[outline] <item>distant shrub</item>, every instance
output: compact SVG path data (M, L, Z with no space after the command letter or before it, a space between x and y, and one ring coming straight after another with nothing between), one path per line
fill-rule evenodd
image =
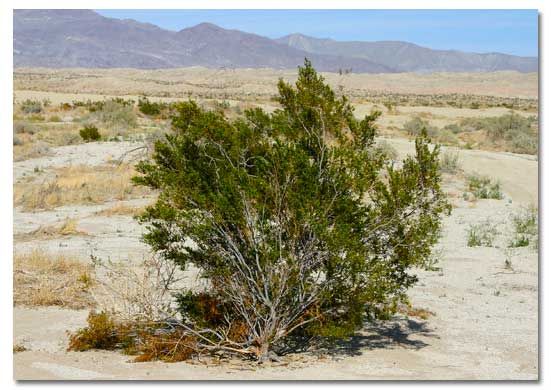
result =
M505 145L506 150L516 153L536 154L538 150L538 139L537 120L535 116L526 117L512 112L498 117L482 118L468 118L461 121L460 124L466 131L477 131L481 130L485 131L490 141L494 143L501 143Z
M441 129L438 133L438 140L441 144L452 145L456 145L460 142L459 141L457 137L452 131Z
M86 126L82 129L81 129L79 133L83 140L87 142L93 141L97 141L101 139L101 135L98 130L97 127L93 126Z
M17 121L19 122L14 122L13 126L13 130L14 134L28 134L33 135L39 131L39 128L35 125L31 124L27 122L21 122Z
M495 225L491 224L489 220L485 222L480 224L470 225L467 231L467 247L476 247L481 246L488 247L492 247L495 238L499 233Z
M462 132L464 130L457 124L450 124L445 126L441 129L443 130L452 132L453 134L457 134Z
M408 135L413 136L417 136L421 133L423 129L425 129L429 137L435 137L438 133L438 129L434 126L433 126L427 121L417 116L416 116L404 124L403 128L407 133Z
M501 190L501 184L497 181L495 181L486 176L472 175L467 178L467 183L469 191L473 193L477 198L482 199L503 199L503 194Z
M42 103L39 101L27 99L21 103L21 109L24 113L29 114L37 114L42 112L43 108Z
M51 122L60 122L62 121L60 117L58 115L54 115L49 118L50 123Z
M136 115L132 109L132 107L127 104L121 103L115 100L109 100L104 102L100 109L99 109L94 112L95 117L100 121L109 126L127 128L136 126L137 122Z
M441 153L440 160L440 170L445 173L454 174L459 170L459 155L456 151L455 153L448 151Z
M151 116L158 115L161 113L161 104L156 102L153 102L149 101L145 96L144 98L140 98L138 102L138 107L139 109L143 114Z

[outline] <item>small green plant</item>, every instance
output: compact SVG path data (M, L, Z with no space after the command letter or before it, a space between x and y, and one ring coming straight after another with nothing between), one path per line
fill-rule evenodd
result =
M101 139L101 135L98 130L97 127L93 126L89 125L91 126L86 126L82 129L81 129L79 133L81 137L85 142L96 141L100 140Z
M501 185L498 180L493 180L486 176L472 175L467 178L467 182L468 190L475 195L476 198L483 199L503 199L503 194L501 190Z
M509 247L527 247L532 242L537 249L538 243L538 211L536 207L532 205L532 206L521 209L520 211L512 216L512 220L514 233L510 243L509 242Z
M467 247L478 247L482 246L487 247L492 247L494 242L495 238L499 233L495 225L493 225L489 220L485 222L478 224L470 225L467 231Z

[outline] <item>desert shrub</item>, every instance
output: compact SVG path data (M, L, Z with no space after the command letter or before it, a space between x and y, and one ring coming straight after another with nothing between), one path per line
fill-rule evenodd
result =
M450 145L456 145L460 142L459 141L456 135L452 132L448 130L441 129L438 133L437 139L441 144Z
M53 115L49 117L49 121L52 122L60 122L63 120L57 115Z
M128 355L137 355L134 361L139 362L154 360L160 360L168 362L175 362L189 359L195 351L194 347L197 342L197 336L191 336L178 329L167 327L160 327L159 324L141 323L126 324L116 321L110 313L103 311L99 313L91 312L87 319L87 326L69 334L69 340L68 351L85 351L93 349L101 349L106 350L123 349Z
M79 133L82 139L87 142L93 141L97 141L101 139L101 135L98 130L96 126L88 125L79 131Z
M162 109L166 108L166 104L162 105L161 103L148 101L150 100L145 97L139 99L138 104L139 111L146 115L153 116L158 115L160 114Z
M40 130L38 126L27 122L16 121L18 122L14 122L13 126L13 130L14 134L27 134L32 135L36 134Z
M33 158L39 157L47 155L51 153L51 149L48 144L40 141L36 142L27 142L21 137L14 137L14 146L13 155L14 161L20 161L28 159Z
M73 334L70 334L68 350L79 351L84 351L92 349L102 349L111 350L117 348L121 342L120 330L113 319L107 313L103 312L100 313L90 312L87 319L88 326L79 330Z
M467 231L467 247L475 247L482 246L489 247L493 246L494 241L499 232L494 224L493 225L489 220L479 224L470 225Z
M538 247L538 209L534 206L533 206L523 208L518 212L512 216L513 230L513 236L509 244L510 247L525 247L533 243L536 248Z
M450 124L443 127L442 130L449 131L454 134L457 134L463 132L463 129L457 124Z
M447 152L442 153L440 157L440 167L441 171L446 173L453 174L457 173L460 168L459 159L459 153L455 152L445 151Z
M34 100L28 99L26 99L26 100L22 102L20 106L22 111L26 114L37 114L42 112L43 111L43 107L42 102Z
M423 119L418 116L416 116L404 124L403 130L407 132L407 134L413 136L419 136L424 129L426 131L429 137L433 137L437 136L438 132L438 128L432 125L427 121Z
M127 104L124 104L116 100L107 100L98 108L94 111L93 117L106 125L111 127L128 128L136 126L137 122L137 118L131 106Z
M477 198L482 199L502 199L503 195L499 181L495 181L490 178L486 176L474 175L470 175L467 179L468 190Z
M468 118L461 121L461 126L472 131L477 130L484 130L491 143L502 143L506 146L506 150L517 153L536 154L538 149L538 137L537 120L535 116L525 117L514 112L497 117L483 118Z
M179 103L172 121L173 133L156 142L152 159L141 162L137 167L140 174L134 182L160 191L159 199L139 219L149 227L144 239L158 255L176 264L183 270L194 265L205 282L204 291L194 291L181 287L177 295L180 329L194 341L193 352L217 352L236 353L262 360L287 341L292 334L336 336L347 336L362 326L365 318L387 318L406 297L407 290L418 279L410 270L415 267L424 267L440 234L441 215L451 209L440 187L439 148L431 146L425 131L421 130L415 142L415 156L408 156L397 169L383 153L376 153L375 140L377 112L357 121L346 97L339 98L307 62L302 68L295 87L280 80L278 85L280 109L269 115L260 109L247 110L244 118L230 121L220 112L203 110L193 101Z

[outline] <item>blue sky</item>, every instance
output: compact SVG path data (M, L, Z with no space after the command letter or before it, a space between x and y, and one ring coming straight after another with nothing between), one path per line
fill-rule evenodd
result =
M102 15L121 19L128 18L157 25L163 28L176 31L203 22L210 22L225 28L237 29L273 38L296 32L320 38L331 38L337 40L403 40L436 49L452 49L476 52L499 52L527 56L538 56L538 15L536 10L96 10Z

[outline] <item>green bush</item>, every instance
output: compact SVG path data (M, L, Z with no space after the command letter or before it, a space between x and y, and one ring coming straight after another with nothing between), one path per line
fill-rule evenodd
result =
M483 199L503 199L503 194L501 190L501 184L497 181L495 181L486 176L472 175L467 178L468 189L476 198Z
M538 139L537 118L534 116L526 117L513 112L498 117L482 118L470 118L462 120L460 124L466 131L473 131L484 130L492 143L503 143L508 151L518 153L537 154L538 148Z
M93 126L85 126L84 128L79 131L79 133L82 139L87 142L93 141L97 141L101 139L101 135L98 130L97 127Z
M91 102L88 107L91 113L85 121L92 122L101 122L105 127L112 128L126 129L134 127L137 125L137 117L131 105L126 101L121 102L115 98L107 101L95 102ZM79 102L73 102L73 104L77 104Z
M29 114L37 114L42 112L43 110L42 102L28 99L27 99L21 103L21 109L24 113Z
M138 104L139 111L146 115L153 116L155 116L160 114L163 107L160 103L150 101L145 97L139 99Z
M437 136L438 132L438 128L434 126L430 125L428 121L424 120L421 118L416 116L404 124L403 130L407 132L407 134L412 136L416 136L420 135L423 130L425 130L429 137L433 137Z
M439 238L442 214L451 211L440 185L439 147L432 147L425 131L421 131L415 142L415 155L407 157L398 168L376 149L375 142L377 112L357 121L347 99L336 95L306 60L294 87L281 80L278 84L280 109L270 114L259 108L245 111L245 117L231 121L220 112L203 110L193 101L176 104L172 122L173 132L156 143L151 159L140 163L135 183L159 190L159 198L139 219L149 227L143 239L162 258L185 269L194 266L208 286L200 293L184 288L177 294L182 327L202 334L193 346L197 352L231 352L263 360L275 349L289 344L291 335L346 337L362 327L365 319L387 318L407 296L406 292L417 280L412 268L426 266L431 260L431 249Z
M513 229L514 231L513 237L509 245L511 247L524 247L529 246L531 241L537 249L538 243L538 211L535 206L531 206L522 209L517 213L512 216Z

